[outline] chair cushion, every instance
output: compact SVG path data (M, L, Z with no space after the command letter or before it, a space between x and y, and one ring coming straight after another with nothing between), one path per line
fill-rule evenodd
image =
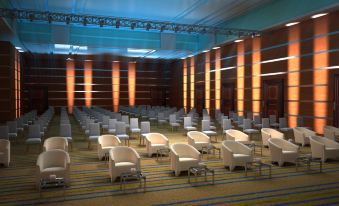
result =
M39 138L28 138L28 140L27 138L25 142L29 144L40 144L41 143L41 139Z
M259 131L255 129L245 129L244 132L247 133L259 133Z
M123 134L119 135L115 135L120 139L129 139L129 136L126 134Z
M50 168L46 168L41 171L43 172L58 172L63 171L66 169L63 167L48 167Z
M209 136L213 136L218 134L214 131L203 131L203 133Z
M190 162L194 161L198 162L198 160L194 158L179 158L179 161L182 162Z
M98 140L99 136L89 136L89 140L91 141L96 140Z
M178 123L170 123L172 127L176 127L181 125Z
M130 129L132 133L140 133L141 129L137 128L134 128Z
M242 154L233 154L233 156L237 161L246 162L250 162L251 160L251 156L250 155Z
M197 128L196 127L188 126L184 128L186 129L185 130L191 131L192 130L197 130Z
M278 130L285 132L291 131L293 129L291 128L281 128Z
M119 167L128 167L135 166L135 164L131 162L119 162L114 164L116 165L114 166Z
M116 132L116 129L109 129L108 132L109 133L111 134Z

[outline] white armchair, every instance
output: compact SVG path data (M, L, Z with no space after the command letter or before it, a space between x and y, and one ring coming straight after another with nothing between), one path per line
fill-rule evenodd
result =
M325 127L324 125L324 136L335 141L339 141L339 128L337 128L333 126L326 125Z
M8 167L10 162L10 142L9 140L1 139L0 140L0 164L2 164L6 167Z
M44 141L43 147L43 151L47 151L55 149L65 150L64 151L68 152L68 142L66 138L64 137L50 137Z
M63 150L61 150L55 149L57 150L52 150L46 151L40 154L37 161L36 166L37 164L36 175L36 185L39 190L40 188L40 181L43 179L49 179L51 174L57 176L55 177L60 177L64 178L65 184L68 185L70 181L70 158L68 153Z
M130 147L124 146L117 146L113 148L112 148L109 153L109 173L111 180L111 182L115 181L115 179L121 175L121 173L127 172L131 172L132 167L133 168L138 171L139 169L140 171L140 157L136 150Z
M201 151L204 146L206 147L210 145L211 143L210 137L203 133L204 132L195 131L191 131L187 133L188 140L188 144L192 146L199 151Z
M284 139L284 134L274 129L268 128L262 128L261 130L262 138L262 142L263 146L268 146L268 139L273 138L277 138Z
M201 155L199 151L197 150L192 146L187 144L182 144L179 143L171 145L170 149L171 149L171 169L176 174L174 175L179 176L181 171L188 171L189 167L199 166L201 161Z
M284 162L296 163L297 158L299 154L299 147L296 145L286 140L278 138L270 138L268 141L270 153L271 153L271 161L274 162L278 162L278 166L283 166Z
M304 146L310 143L309 138L311 136L316 136L316 133L313 131L303 127L297 127L293 128L293 129L295 140L295 142Z
M164 134L156 133L148 133L146 136L146 147L148 156L150 157L160 149L167 148L169 148L169 143L168 138L163 135Z
M321 158L324 163L327 159L335 159L339 158L339 143L336 142L328 138L324 137L315 136L311 136L310 138L310 142L312 155L313 158Z
M121 145L121 142L119 138L114 135L100 135L98 139L98 156L99 160L103 160L102 159L106 154L108 158L108 156L110 149L114 148L113 147Z
M232 129L228 129L230 130L226 130L226 140L231 140L243 143L244 144L250 144L251 142L249 137L250 136L238 130Z
M221 149L223 164L225 167L228 166L231 172L237 166L242 166L246 167L246 163L248 162L252 162L253 160L253 156L252 149L242 143L231 140L226 140L222 142L222 145Z

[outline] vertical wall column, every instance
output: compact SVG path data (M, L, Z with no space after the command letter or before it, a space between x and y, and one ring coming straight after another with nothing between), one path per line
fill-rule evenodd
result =
M187 60L185 60L187 59L183 60L183 106L185 111L187 112L187 93L188 95L187 90L187 74L188 76L187 71Z
M299 59L300 51L300 42L299 44L300 36L300 24L289 27L288 34L288 40L290 43L288 46L288 57L296 56L298 58L292 58L288 59L288 81L287 79L288 87L288 108L289 118L288 116L289 127L296 127L297 125L297 117L299 114L299 105L300 93L299 89L300 83L300 57Z
M68 111L71 115L73 112L74 102L74 98L75 80L75 67L74 60L70 59L67 59L66 64L66 78L67 96L67 101Z
M210 52L206 52L205 55L205 108L208 112L210 115Z
M91 107L92 103L92 68L93 64L92 60L85 60L84 65L84 81L85 99L85 103L86 107Z
M242 116L243 114L244 116L244 65L245 61L244 56L244 42L242 41L237 44L237 107L238 115Z
M315 38L313 42L314 44L314 51L313 64L314 70L313 77L314 91L313 89L314 97L314 128L317 133L323 133L323 128L326 123L327 112L328 90L328 70L326 69L323 70L324 67L328 67L328 53L327 51L329 47L328 44L328 35L317 38ZM324 35L328 33L328 16L324 16L314 20L314 36Z
M195 106L195 99L194 95L195 93L195 68L194 57L191 57L190 60L190 105L191 109L195 107L194 104Z
M221 50L219 49L218 48L215 52L215 110L220 110L220 106L221 92L221 58Z
M252 48L252 97L252 111L254 115L259 115L261 111L260 110L261 90L261 76L260 78L261 70L261 63L260 65L261 59L261 51L260 53L261 45L261 41L260 37L255 37L254 39L253 37Z
M118 112L119 108L120 89L120 65L119 61L116 61L112 62L112 88L113 110L114 112Z
M136 76L136 62L129 62L128 65L128 88L129 102L129 106L135 106L135 94Z
M21 67L20 54L18 51L14 51L15 55L15 103L16 115L15 113L16 118L19 118L21 115Z

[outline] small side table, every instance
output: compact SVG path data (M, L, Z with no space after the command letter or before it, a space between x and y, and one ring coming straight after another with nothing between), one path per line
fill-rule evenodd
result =
M162 156L165 155L169 157L170 159L170 155L169 152L170 154L170 149L168 148L162 148L158 150L157 151L157 159L158 161L160 155L160 160L162 160Z
M139 188L142 188L143 188L143 192L146 192L146 177L141 171L138 171L134 172L126 172L121 174L120 177L120 189L125 192L125 186L127 181L130 180L138 180L139 182ZM143 187L142 187L142 183L143 183Z
M221 149L212 144L211 144L207 146L203 146L201 150L202 158L203 158L204 151L205 153L206 151L207 155L212 151L214 156L215 156L215 152L218 151L219 157L220 160L221 156Z
M314 163L318 163L319 165L319 171L321 174L322 170L322 162L321 158L313 158L311 154L307 154L305 155L299 156L296 161L296 171L298 171L299 166L302 166L306 164L307 166L307 170L310 171L311 169L311 164Z
M251 162L247 162L245 168L245 176L247 176L248 171L248 167L251 166L253 166L256 171L258 168L259 174L260 177L262 174L262 168L268 168L269 172L269 178L272 178L272 166L271 164L263 163L261 159L259 158Z
M216 183L215 182L215 178L214 180L215 173L213 169L208 169L206 165L201 165L194 167L190 167L188 171L188 183L191 183L191 172L195 177L195 182L197 182L197 177L203 175L204 175L204 179L206 183L207 181L207 173L210 173L212 176L212 184Z

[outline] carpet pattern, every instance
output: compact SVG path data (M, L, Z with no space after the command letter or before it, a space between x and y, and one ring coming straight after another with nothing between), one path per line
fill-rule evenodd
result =
M131 141L131 146L137 149L142 158L141 164L142 170L147 178L147 188L145 193L140 189L138 181L128 181L125 192L121 191L119 181L112 184L109 179L107 162L98 160L95 144L91 150L87 149L86 137L75 119L71 117L73 140L73 150L69 152L71 157L71 185L66 188L57 188L43 189L40 194L35 187L35 163L39 153L38 148L32 148L26 155L23 140L27 130L12 144L12 155L10 168L0 168L0 205L140 205L278 205L339 205L339 161L331 161L323 164L323 173L319 173L319 164L313 164L309 172L306 167L301 167L297 172L294 165L289 165L282 167L272 166L272 179L268 179L268 171L264 169L260 178L254 170L249 171L246 177L243 169L239 168L232 172L223 167L218 155L204 155L203 162L210 168L215 169L215 185L211 184L211 176L206 183L201 177L193 184L189 184L187 180L187 174L183 173L177 178L170 172L168 156L157 161L155 157L147 158L145 147L140 146L137 138ZM187 142L183 129L171 133L170 127L164 126L160 127L152 126L151 131L164 133L169 139L170 143L181 142ZM55 116L49 126L46 137L57 136L59 129L59 116ZM264 147L262 159L265 163L270 161L268 149ZM302 153L310 153L310 147L301 148ZM218 142L214 144L220 148L221 135L219 135ZM260 158L260 149L256 149L256 156Z

